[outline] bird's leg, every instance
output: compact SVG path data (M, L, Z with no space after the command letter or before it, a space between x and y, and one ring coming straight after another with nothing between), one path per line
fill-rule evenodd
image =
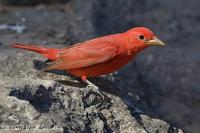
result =
M87 88L91 88L92 90L98 94L104 99L104 98L103 94L100 93L102 92L100 92L98 87L94 84L88 80L87 81L87 77L86 76L82 76L81 78L84 82L88 84L87 87Z

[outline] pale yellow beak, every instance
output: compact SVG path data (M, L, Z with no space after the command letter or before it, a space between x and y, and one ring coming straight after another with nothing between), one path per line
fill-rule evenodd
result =
M146 45L147 44L149 45L153 45L164 46L165 45L161 40L156 37L155 37L151 40L147 41Z

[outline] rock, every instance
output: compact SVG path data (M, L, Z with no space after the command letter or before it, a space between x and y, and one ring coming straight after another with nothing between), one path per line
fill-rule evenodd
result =
M70 132L77 131L106 132L114 131L115 132L134 132L138 133L145 132L143 133L158 131L167 132L170 128L174 128L168 123L158 119L153 119L146 115L141 115L142 119L141 123L145 123L146 126L140 125L135 117L131 113L127 106L123 102L120 98L108 93L103 93L107 96L105 100L95 94L88 88L79 88L58 83L50 80L32 79L21 79L19 83L13 82L15 83L9 82L9 86L5 86L0 89L5 90L11 86L16 86L11 88L9 96L4 94L5 99L1 99L1 105L5 107L14 114L14 117L9 116L8 119L15 120L16 127L18 123L24 126L30 125L32 129L43 129L47 130L57 128L62 128L66 131ZM92 104L85 104L90 98ZM91 95L93 95L97 98L91 99ZM4 120L0 125L5 124ZM22 84L26 84L23 87Z
M75 6L69 11L61 10L63 7L52 8L47 6L43 8L18 8L14 10L10 9L10 13L1 17L2 21L9 23L13 22L17 24L23 24L27 26L26 32L21 34L14 34L12 31L0 32L2 45L0 45L0 87L1 91L0 96L0 126L4 130L9 129L11 133L13 127L25 132L27 131L48 132L118 132L139 133L170 132L174 133L180 130L169 123L158 118L154 115L151 115L140 105L138 95L129 88L121 84L122 79L111 75L108 79L104 77L90 80L98 85L105 98L105 99L90 89L86 87L86 85L62 71L57 71L49 73L43 72L39 70L44 64L45 59L35 53L27 52L17 49L13 49L7 46L15 39L15 42L36 43L49 47L62 47L97 36L99 34L98 29L94 24L92 15L94 10L94 4L92 0L88 0L83 3L75 0L71 4ZM116 82L120 82L118 85Z

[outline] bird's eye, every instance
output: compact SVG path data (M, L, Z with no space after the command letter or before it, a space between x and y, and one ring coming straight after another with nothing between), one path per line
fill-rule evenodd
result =
M144 35L139 35L139 39L142 40L146 39L145 38Z

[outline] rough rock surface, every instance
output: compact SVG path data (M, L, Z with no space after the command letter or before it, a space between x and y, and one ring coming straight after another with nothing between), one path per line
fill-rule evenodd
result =
M175 5L179 5L179 9L187 6L183 4L172 4L172 0L167 2L154 0L150 2L144 0L140 1L130 0L125 1L121 0L116 0L113 8L113 1L101 0L86 0L82 2L75 0L64 5L52 6L43 6L16 8L10 7L1 13L0 24L18 24L15 26L26 25L26 30L19 34L12 30L0 30L0 65L0 86L1 90L0 99L0 128L22 128L35 130L39 128L47 130L50 132L76 132L80 131L95 132L148 132L152 133L156 132L182 132L181 130L174 127L170 124L160 119L160 116L181 127L191 132L198 131L198 125L199 117L193 115L193 110L198 113L198 103L199 97L198 80L199 71L195 71L199 66L197 56L188 56L195 53L199 47L197 46L198 40L193 39L198 32L199 26L195 25L198 21L198 14L193 13L199 8L193 5L184 12L179 11ZM114 81L109 81L105 78L93 79L94 83L99 85L105 97L104 101L98 94L87 88L85 84L81 83L64 72L58 72L46 73L39 71L45 59L37 54L9 48L8 44L12 42L24 42L42 44L49 47L62 47L100 35L123 31L129 28L138 25L146 25L152 28L162 38L167 41L168 45L165 49L154 48L147 50L125 69L121 70L119 75L124 78L115 78L119 84ZM190 35L190 40L194 40L193 45L197 47L193 49L188 45L186 35ZM195 23L186 27L188 17ZM154 5L160 6L154 9ZM191 26L196 27L192 31ZM178 37L183 35L183 39ZM110 80L114 79L111 75ZM187 49L188 53L184 52Z

